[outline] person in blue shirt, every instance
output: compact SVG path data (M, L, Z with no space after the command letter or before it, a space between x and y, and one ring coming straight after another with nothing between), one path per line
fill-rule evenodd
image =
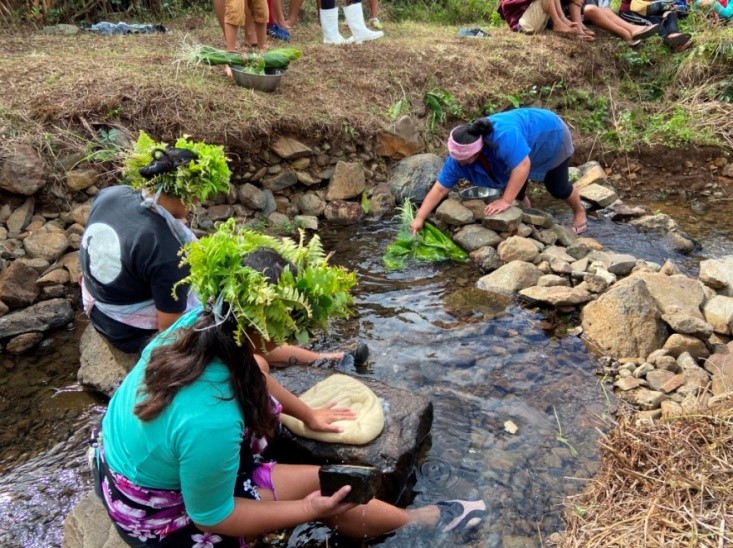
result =
M577 235L587 231L587 218L577 190L569 181L569 164L574 148L568 127L560 117L551 111L537 108L522 108L500 113L459 126L452 130L448 142L448 155L436 182L426 196L411 225L413 234L422 229L425 220L462 178L477 186L503 190L502 197L485 206L484 215L490 216L507 210L516 199L530 205L525 194L528 180L542 181L552 196L565 201L571 207L573 215L572 228Z

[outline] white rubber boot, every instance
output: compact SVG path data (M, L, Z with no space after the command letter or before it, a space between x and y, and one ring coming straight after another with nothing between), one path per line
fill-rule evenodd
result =
M344 44L351 43L355 40L351 37L347 39L340 35L338 27L338 8L324 10L320 9L320 21L323 34L323 44Z
M363 14L361 2L357 2L343 7L343 9L346 21L351 31L354 41L358 43L366 41L373 40L383 37L384 33L380 31L373 31L366 27Z

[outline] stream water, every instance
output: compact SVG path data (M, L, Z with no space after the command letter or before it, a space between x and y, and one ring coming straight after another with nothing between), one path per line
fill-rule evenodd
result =
M484 498L491 513L478 530L466 537L443 538L409 529L371 543L386 546L449 546L526 547L541 546L548 535L562 528L563 497L580 491L598 467L597 439L614 407L613 396L596 375L596 360L566 328L573 319L511 304L496 314L457 314L447 303L459 292L473 286L480 275L472 265L441 264L415 265L402 272L384 272L380 257L397 232L396 221L385 220L353 227L322 230L324 246L335 253L333 260L357 271L360 282L356 296L357 316L335 326L330 336L316 342L316 348L334 348L364 339L372 349L369 369L360 373L429 397L435 408L432 431L418 458L412 505L421 505L451 498ZM104 400L76 385L79 338L86 324L82 314L69 329L52 332L37 351L23 356L0 355L0 546L34 548L61 546L63 518L89 487L90 478L84 462L85 436L104 410ZM591 234L610 249L658 262L670 258L692 275L700 258L733 254L730 217L723 212L724 204L712 204L707 211L692 213L689 205L668 200L646 206L668 213L704 245L693 257L683 257L666 248L658 236L643 234L632 227L600 218L591 219ZM328 542L326 528L309 525L300 527L279 546L325 546ZM570 222L561 204L540 201L537 205L553 212L560 222ZM518 428L514 435L507 431L508 420Z

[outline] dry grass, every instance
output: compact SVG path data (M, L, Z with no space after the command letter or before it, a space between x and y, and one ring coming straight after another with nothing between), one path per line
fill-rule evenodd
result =
M84 127L117 126L146 131L162 139L171 139L183 132L245 152L263 146L272 135L288 132L311 140L341 140L355 134L369 137L389 122L388 109L404 95L410 102L414 116L424 115L423 94L437 87L453 94L467 113L477 115L488 101L506 105L506 96L534 85L547 85L562 79L570 84L583 82L575 60L586 55L583 44L551 36L529 37L494 29L490 38L480 40L459 38L453 28L406 24L388 26L386 38L372 43L337 47L324 47L317 24L302 24L296 29L293 44L303 50L303 57L292 64L278 92L268 95L240 88L224 77L221 68L176 63L183 41L221 46L221 34L212 17L195 25L181 25L165 35L120 36L107 37L85 34L67 37L33 33L7 33L0 38L0 120L7 138L42 129L56 133L57 128L84 133ZM10 115L28 121L22 125L3 123Z
M566 514L567 529L559 546L588 548L603 547L704 547L717 548L733 545L733 403L729 400L698 414L671 418L649 425L637 426L629 415L622 418L615 429L601 440L601 465L598 473L584 492L569 499Z

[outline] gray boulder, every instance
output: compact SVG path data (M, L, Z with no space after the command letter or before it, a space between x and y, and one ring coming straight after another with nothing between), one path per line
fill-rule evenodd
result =
M366 385L381 399L386 410L384 431L374 440L362 446L326 443L299 437L284 429L272 445L276 460L280 462L370 465L382 471L382 481L377 497L390 502L396 502L407 486L415 467L418 449L430 430L433 417L433 406L431 401L424 396L388 385L373 379L358 377ZM330 376L333 372L323 369L308 367L294 366L274 371L273 376L286 388L295 394L301 394L318 382Z
M81 384L109 396L113 394L131 368L135 365L138 355L124 353L115 348L89 324L82 335L80 343L80 366L77 377Z
M63 531L64 535L62 548L127 548L128 546L118 534L112 522L109 518L105 508L98 496L93 492L88 492L73 508L65 520Z
M443 164L443 159L435 154L427 153L411 156L402 160L394 167L390 181L390 189L399 203L409 199L414 202L422 202L435 182Z
M10 338L23 333L34 332L45 332L57 327L64 326L73 320L75 313L68 301L62 298L57 298L40 302L27 308L0 317L0 339Z

